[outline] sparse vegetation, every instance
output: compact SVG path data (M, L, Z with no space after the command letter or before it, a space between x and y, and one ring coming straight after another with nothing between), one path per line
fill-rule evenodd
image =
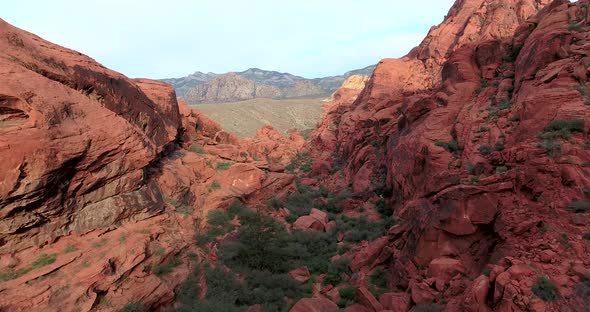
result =
M198 154L205 154L205 151L203 147L196 142L192 142L194 143L190 146L189 151Z
M499 105L499 109L502 110L510 109L511 108L513 104L512 103L509 99L505 98L502 98L500 101Z
M51 264L55 262L57 257L57 254L41 254L35 261L28 266L15 271L15 270L10 269L6 271L0 273L0 282L15 279L35 269L38 269Z
M522 49L522 45L518 44L514 44L516 45L513 45L509 54L504 57L504 61L508 63L512 63L515 62L519 54L521 49Z
M560 155L561 155L561 145L559 141L553 140L544 140L537 145L537 146L545 150L549 156L554 158Z
M128 303L122 308L121 312L146 312L147 310L145 306L140 302L136 301L133 301Z
M154 267L153 271L155 275L160 276L166 275L167 274L173 271L173 269L183 263L182 262L177 256L170 261L169 262L160 264Z
M549 302L554 301L557 297L557 286L546 276L539 276L533 285L532 290L535 295L544 301L548 301Z
M451 140L453 141L447 142L439 141L435 142L435 145L441 147L446 150L446 151L455 155L459 154L463 149L460 145L456 140Z
M221 171L225 171L229 169L234 164L230 162L218 162L216 166L216 169Z
M509 169L505 166L499 166L497 167L496 168L496 173L500 174L504 173Z
M479 150L480 155L485 156L490 155L492 151L492 147L488 145L480 145Z
M343 308L356 303L357 302L356 295L356 288L352 287L348 286L350 287L346 287L339 289L340 302L339 300L338 305L341 308Z
M515 115L511 117L510 120L512 122L517 122L521 121L521 119L519 115Z
M584 83L574 87L575 91L576 90L582 95L584 102L586 105L590 105L590 83L586 83L584 86Z
M574 201L569 204L568 207L569 210L574 213L586 213L590 212L590 202L581 200L582 201Z
M502 151L506 148L505 147L503 142L496 142L494 146L494 150L497 151Z
M480 177L478 176L471 176L467 182L466 183L466 184L471 185L479 185Z
M301 153L297 155L297 156L286 168L285 170L290 173L294 173L298 168L301 172L307 173L311 172L313 160L308 153Z
M213 181L211 185L209 187L208 191L210 192L220 189L221 187L220 183L217 181Z
M64 249L63 252L65 254L77 251L78 250L77 247L70 243L68 243Z
M480 133L487 132L491 129L488 127L482 126L476 130L475 133Z
M295 128L299 130L301 134L305 136L306 129L313 129L321 119L323 112L322 106L324 105L323 98L311 99L270 99L258 98L256 99L234 103L198 104L198 109L208 117L219 123L225 130L242 138L255 136L257 130L270 123L280 134L286 134L289 129Z
M590 232L585 233L583 235L583 239L588 240L590 240Z

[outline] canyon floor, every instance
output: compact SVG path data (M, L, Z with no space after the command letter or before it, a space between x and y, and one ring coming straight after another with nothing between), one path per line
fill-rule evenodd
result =
M278 131L286 135L288 129L296 129L302 132L308 132L315 128L321 119L324 113L323 107L325 98L285 99L270 99L258 98L240 102L224 103L201 104L190 106L204 113L204 114L221 125L223 129L241 138L253 137L257 130L267 125L271 125Z

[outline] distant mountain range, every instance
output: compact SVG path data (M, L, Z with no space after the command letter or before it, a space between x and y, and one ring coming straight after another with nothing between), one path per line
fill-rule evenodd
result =
M367 67L347 72L342 75L321 78L309 79L287 73L251 68L242 72L232 72L223 74L196 72L185 77L165 79L161 80L173 85L176 90L177 96L190 104L228 102L239 101L257 98L288 98L322 96L328 96L338 89L347 78L353 75L363 75L370 76L375 68L375 64Z

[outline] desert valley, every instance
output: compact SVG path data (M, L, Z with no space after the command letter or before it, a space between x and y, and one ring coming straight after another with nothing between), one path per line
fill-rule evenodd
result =
M224 74L197 72L186 77L157 80L129 78L104 66L88 56L50 42L0 20L0 311L236 311L345 312L507 311L590 311L590 0L457 0L440 24L432 27L422 42L403 57L378 60L370 66L335 76L312 79L257 68Z

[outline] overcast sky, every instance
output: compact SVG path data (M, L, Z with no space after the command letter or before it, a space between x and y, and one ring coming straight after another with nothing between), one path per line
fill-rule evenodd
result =
M310 78L341 74L347 71L377 63L381 58L402 56L421 41L431 26L441 22L454 0L433 0L411 1L387 0L213 0L206 1L170 0L108 0L86 1L60 0L14 0L1 3L0 17L10 23L53 42L89 55L104 65L132 77L164 78L184 76L196 71L221 73L231 71L241 71L251 67L288 72Z

